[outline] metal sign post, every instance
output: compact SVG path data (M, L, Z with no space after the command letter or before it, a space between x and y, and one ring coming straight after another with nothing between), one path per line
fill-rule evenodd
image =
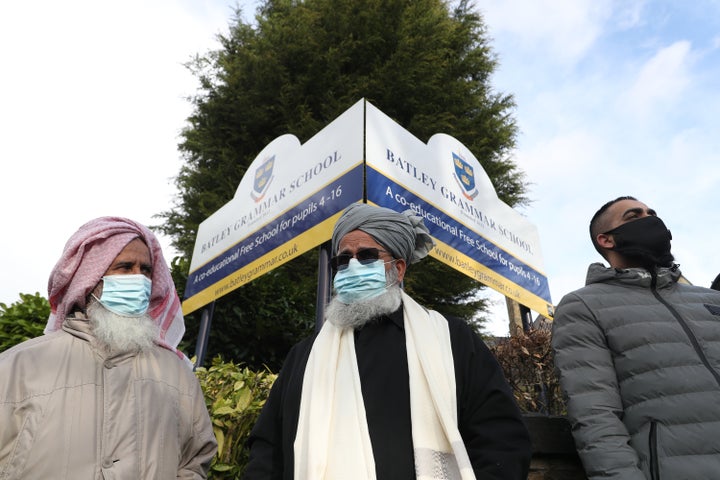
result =
M330 300L331 294L331 284L332 274L330 265L331 251L331 242L325 242L319 247L318 270L318 282L316 298L316 324L315 329L318 333L322 327L324 319L325 308Z
M215 302L213 300L203 311L201 316L200 327L196 347L196 361L193 370L202 365L203 363L209 341L209 336Z

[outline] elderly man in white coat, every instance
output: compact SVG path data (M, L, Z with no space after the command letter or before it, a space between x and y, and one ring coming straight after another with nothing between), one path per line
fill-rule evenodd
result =
M167 479L205 479L217 446L203 394L187 358L176 349L185 331L179 300L156 236L142 224L120 217L102 217L86 223L69 240L49 279L49 297L51 313L44 335L24 342L0 354L0 478L69 480L88 479L146 480Z

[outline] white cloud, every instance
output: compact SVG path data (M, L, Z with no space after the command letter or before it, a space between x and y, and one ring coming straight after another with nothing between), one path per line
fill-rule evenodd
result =
M602 153L603 147L596 136L584 130L577 130L564 132L548 139L539 141L528 148L517 153L516 160L520 168L536 183L551 182L556 181L558 172L562 172L563 178L568 179L583 173L589 168L594 168L602 159Z
M654 109L676 101L686 90L691 82L690 68L692 64L691 45L689 41L678 41L667 47L661 49L641 67L634 82L627 93L622 98L622 102L626 104L638 114L644 116L651 114Z
M603 26L610 17L612 0L539 0L535 1L515 0L488 0L479 2L478 6L484 17L492 36L501 35L511 35L520 48L541 51L543 56L542 60L549 63L574 63L590 49L602 32Z
M619 29L624 30L635 28L642 25L643 21L643 14L647 2L643 0L636 0L631 2L623 2L615 5L614 8L617 8L617 12L615 15L617 25Z
M700 192L704 194L714 194L720 182L720 139L714 129L686 128L675 132L668 140L663 157L663 162L660 166L667 171L673 171L673 177L675 181L683 180L693 192ZM683 166L689 168L677 168Z

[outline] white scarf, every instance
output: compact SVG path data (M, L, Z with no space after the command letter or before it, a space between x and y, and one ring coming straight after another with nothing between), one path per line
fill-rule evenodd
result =
M294 447L294 476L295 480L376 479L375 466L365 412L355 351L353 329L338 327L326 321L313 344L304 375L298 427ZM468 455L458 429L455 376L448 324L445 318L436 312L426 310L403 292L403 309L408 361L411 417L416 476L419 480L442 479L475 479Z

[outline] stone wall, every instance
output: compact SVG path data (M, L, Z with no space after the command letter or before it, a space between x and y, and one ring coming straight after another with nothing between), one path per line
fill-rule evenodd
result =
M533 449L533 453L528 480L588 480L576 451L569 424L566 418L562 416L548 416L540 414L525 414L524 417L530 433Z

